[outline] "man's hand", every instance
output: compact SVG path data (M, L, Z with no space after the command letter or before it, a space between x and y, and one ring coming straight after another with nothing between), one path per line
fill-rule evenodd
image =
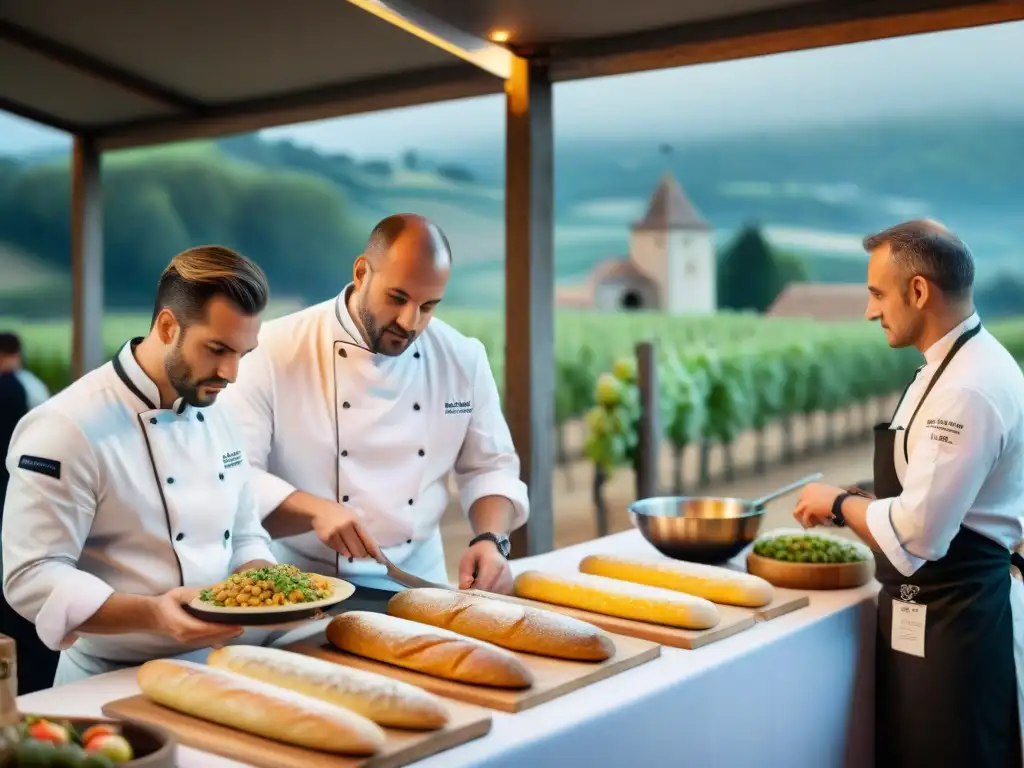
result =
M154 622L153 631L173 639L182 644L198 647L218 647L242 634L243 627L207 622L194 617L186 612L182 607L199 595L199 589L189 587L178 587L156 598L154 609Z
M844 492L844 488L818 483L811 483L803 489L794 510L794 517L801 526L805 528L830 524L832 517L832 506L837 496Z
M493 542L484 539L469 547L460 560L459 573L459 589L475 588L479 590L501 594L510 594L512 590L512 576L509 564Z
M313 529L322 542L351 561L371 557L378 562L383 562L383 557L379 546L366 530L352 509L341 504L322 499L317 499L311 517Z

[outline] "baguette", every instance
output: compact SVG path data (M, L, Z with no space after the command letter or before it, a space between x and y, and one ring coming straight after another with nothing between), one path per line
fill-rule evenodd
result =
M158 659L143 663L137 674L137 682L144 695L158 704L191 716L266 738L326 752L355 755L373 755L383 748L386 736L379 726L355 712L291 691L224 670L182 660Z
M604 661L614 654L615 646L606 633L591 624L556 613L477 595L440 589L423 588L401 591L389 600L388 611L390 615L439 627L512 650L559 658L590 661Z
M445 727L449 718L448 711L436 696L415 686L374 673L343 666L325 660L275 648L236 645L220 647L209 654L207 664L298 692L351 710L384 727L424 730L435 730Z
M582 573L608 577L634 583L673 590L704 598L716 603L754 608L759 608L771 602L774 596L774 589L770 583L757 576L720 567L677 561L649 561L612 555L589 555L580 562L579 569Z
M389 615L365 611L351 611L334 617L325 630L327 639L338 648L350 653L437 677L467 683L505 688L529 688L533 682L532 674L522 661L510 652L494 645L447 630Z
M555 575L534 571L525 571L515 579L514 588L516 596L622 618L688 629L702 630L714 627L720 620L720 614L715 604L705 599L669 590L624 582L620 580L586 574Z

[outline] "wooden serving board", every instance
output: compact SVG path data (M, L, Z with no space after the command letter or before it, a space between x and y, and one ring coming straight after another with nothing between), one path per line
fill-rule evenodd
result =
M707 630L691 630L605 615L579 609L512 596L491 594L487 596L545 610L554 611L587 622L608 632L627 637L645 640L667 646L689 650L696 649L733 635L754 626L758 620L753 610L727 606L718 605L722 618L717 626Z
M304 642L289 646L287 650L380 674L412 684L441 696L506 712L519 712L539 705L647 662L660 656L661 648L654 642L636 638L612 635L617 651L611 658L603 662L588 662L572 661L524 653L514 653L533 672L534 684L529 689L515 690L459 682L441 678L343 652L327 642L321 644Z
M162 727L174 735L179 743L207 752L262 768L399 768L485 735L491 730L492 716L486 710L453 701L444 702L450 714L450 721L444 729L433 731L418 731L384 728L387 739L384 749L373 757L356 757L339 755L295 746L245 733L236 729L192 717L164 707L140 694L110 702L102 707L104 716Z

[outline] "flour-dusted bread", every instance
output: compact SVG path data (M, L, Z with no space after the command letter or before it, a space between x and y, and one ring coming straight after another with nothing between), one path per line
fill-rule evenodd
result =
M533 682L532 672L511 652L491 644L444 629L385 614L363 611L351 611L332 618L326 630L327 639L339 649L353 654L450 680L495 687L521 689L530 687Z
M209 654L207 662L209 666L226 669L244 676L292 690L351 710L382 726L410 729L432 730L444 727L450 718L447 709L438 697L413 685L370 672L359 670L281 649L241 645L233 645L216 649Z
M403 590L389 600L388 613L394 616L443 628L512 650L574 660L603 661L614 655L615 647L608 634L591 624L551 611L538 609L480 595L430 588Z
M764 579L750 574L721 567L673 560L652 560L603 554L586 556L579 564L579 570L583 573L673 590L704 598L715 603L754 608L759 608L771 602L774 596L774 587Z
M385 734L379 726L363 716L344 708L226 670L182 660L158 659L143 663L137 674L137 682L144 695L156 703L191 716L266 738L326 752L355 755L373 755L385 746Z
M617 617L687 629L701 630L716 627L721 617L715 604L705 599L669 590L625 582L620 580L586 574L555 575L536 571L525 571L515 579L514 588L516 596Z

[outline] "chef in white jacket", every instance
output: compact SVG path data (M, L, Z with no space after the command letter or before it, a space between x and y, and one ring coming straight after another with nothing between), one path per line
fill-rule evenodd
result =
M378 561L380 548L396 566L432 582L448 583L439 522L450 499L445 479L454 471L462 506L476 535L460 562L459 586L506 593L511 589L508 534L528 519L528 495L484 347L432 315L443 297L451 265L449 245L437 226L417 215L394 215L377 224L354 268L354 280L334 298L264 325L258 350L243 362L239 383L227 395L245 435L246 449L254 468L260 509L278 557L302 568L350 579L372 603L400 589Z
M871 254L868 269L868 318L880 320L891 347L916 346L925 359L888 423L876 426L873 500L825 484L806 487L794 513L802 525L845 524L873 549L879 583L876 701L877 766L1020 766L1022 762L1024 583L1011 576L1011 562L1019 568L1024 561L1013 551L1024 536L1024 379L1018 363L982 325L971 300L974 270L971 252L956 236L932 221L908 221L865 239L865 247Z
M238 638L241 628L199 621L180 606L234 570L274 563L269 538L260 521L241 438L216 397L235 377L240 359L255 347L268 292L265 277L256 265L230 250L213 246L192 249L176 256L160 278L149 336L126 343L111 361L83 376L45 403L30 411L17 425L6 457L10 476L2 528L4 594L14 610L33 623L46 646L61 652L54 685L160 657L175 655Z

